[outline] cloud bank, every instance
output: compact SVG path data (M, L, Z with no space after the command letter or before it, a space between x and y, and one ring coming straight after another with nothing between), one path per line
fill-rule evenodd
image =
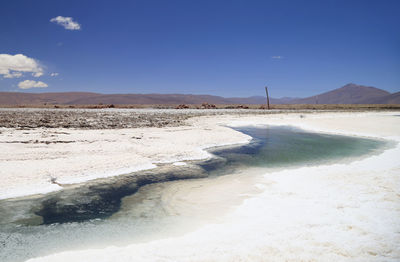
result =
M15 78L22 77L23 73L30 72L35 77L39 77L43 75L43 69L39 63L34 59L21 54L12 55L8 54L0 54L0 75L6 78Z
M64 27L65 29L70 30L79 30L81 29L81 25L77 22L73 21L73 19L72 17L68 17L58 16L53 18L49 21L55 23Z
M18 87L21 89L39 88L45 88L49 86L45 83L41 81L28 80L24 80L26 81L19 82Z

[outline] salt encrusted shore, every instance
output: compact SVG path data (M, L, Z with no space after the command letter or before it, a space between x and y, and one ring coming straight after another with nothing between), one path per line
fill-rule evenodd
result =
M203 148L218 145L249 142L250 137L222 126L210 126L206 123L192 124L185 120L192 116L211 115L229 113L242 114L241 110L168 110L146 109L110 109L106 110L80 109L0 109L0 199L16 197L49 192L62 189L61 184L76 183L87 181L92 179L124 174L145 169L155 168L157 163L194 159L203 159L210 156Z
M307 129L319 131L387 138L400 134L399 125L394 123L399 117L393 119L389 116L395 114L390 112L380 113L349 113L337 112L319 113L311 111L299 113L275 112L268 114L262 110L131 110L127 109L109 110L86 110L13 109L0 111L5 119L4 114L15 117L6 121L9 125L13 123L14 127L0 127L0 199L43 193L62 189L62 184L78 183L98 178L126 174L132 172L156 167L158 163L164 163L198 159L205 159L211 156L203 149L214 146L247 143L251 138L228 127L242 125L292 125ZM81 127L73 122L83 118L87 124ZM68 122L68 128L59 127ZM47 123L48 127L36 123ZM354 126L355 119L358 125Z
M374 155L349 163L301 167L262 174L258 174L256 182L251 180L252 176L230 179L226 176L200 186L172 188L168 193L171 206L177 208L183 204L183 209L191 209L184 203L200 203L209 217L209 222L195 230L182 235L168 237L147 242L136 243L125 246L113 246L112 242L108 247L99 249L72 250L32 259L28 262L63 261L83 260L89 261L263 261L400 261L400 249L398 245L400 239L400 161L400 118L398 112L376 113L333 113L285 114L258 116L205 116L188 119L184 132L198 128L214 130L226 125L236 126L249 125L290 125L318 132L339 134L393 140L395 146L378 155ZM246 199L225 215L216 215L208 209L220 201L223 206L238 194L237 188L245 187ZM237 134L228 128L221 130L224 138ZM206 145L203 141L195 145ZM174 200L185 200L183 203Z

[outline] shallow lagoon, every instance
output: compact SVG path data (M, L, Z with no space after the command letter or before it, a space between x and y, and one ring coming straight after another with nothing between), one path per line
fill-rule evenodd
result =
M390 146L388 142L351 137L311 133L287 127L245 127L238 130L254 137L250 144L238 147L216 148L209 150L217 157L203 162L191 162L186 166L177 167L170 165L163 166L156 170L146 171L146 178L141 179L135 174L95 181L80 185L71 186L63 191L41 196L0 202L0 261L22 261L29 258L66 250L101 247L112 245L125 245L129 243L145 241L162 237L182 234L200 225L212 216L220 215L230 209L223 209L221 205L233 206L243 198L238 195L244 195L252 191L258 175L277 169L351 161L372 154L377 154ZM233 179L247 182L241 184L224 197L236 201L220 201L216 204L203 201L193 202L193 196L190 202L174 198L174 191L197 187L211 187L216 181L229 184ZM202 214L211 207L219 212L209 211L210 215ZM192 205L199 205L195 210ZM180 180L172 182L163 181Z

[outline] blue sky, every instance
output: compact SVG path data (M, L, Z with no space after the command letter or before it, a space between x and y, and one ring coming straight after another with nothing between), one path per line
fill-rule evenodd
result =
M263 85L268 85L272 97L303 97L331 90L351 82L381 88L391 92L400 91L400 1L377 0L373 1L321 1L266 1L188 1L155 1L151 0L131 1L103 1L73 0L23 1L16 0L0 2L0 54L11 55L0 58L0 91L49 92L80 91L107 93L180 93L209 94L225 96L241 96L264 95ZM24 58L36 64L24 71L18 67L9 65L16 54L23 54ZM79 30L66 29L54 20L57 16L71 17L73 23L80 26ZM20 82L27 81L24 89Z

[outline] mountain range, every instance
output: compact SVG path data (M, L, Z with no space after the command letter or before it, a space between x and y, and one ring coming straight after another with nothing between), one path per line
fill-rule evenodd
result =
M2 92L0 92L0 105L33 105L46 104L79 105L112 104L145 104L149 105L154 104L200 104L204 103L217 104L266 104L266 98L262 96L228 98L219 96L205 95L177 94L106 94L83 92L43 93ZM313 96L304 98L270 98L270 104L400 104L400 92L390 93L384 90L373 87L359 85L351 83L340 88L327 92Z

